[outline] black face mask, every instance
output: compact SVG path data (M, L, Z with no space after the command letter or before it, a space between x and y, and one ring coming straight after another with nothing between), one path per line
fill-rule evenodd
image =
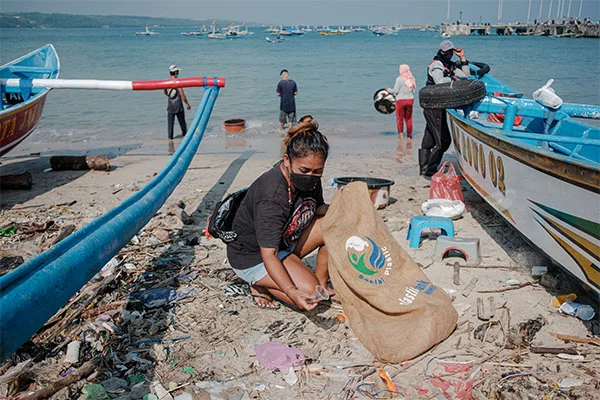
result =
M453 53L451 52L447 54L442 54L440 51L438 54L438 57L443 64L447 66L450 65L451 61L453 57Z
M315 189L320 181L321 177L320 176L305 174L297 174L290 170L289 176L292 183L299 191L304 192L308 192Z

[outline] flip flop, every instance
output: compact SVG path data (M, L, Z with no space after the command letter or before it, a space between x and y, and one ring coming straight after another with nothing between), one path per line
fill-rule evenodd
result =
M254 304L258 307L262 309L274 310L278 310L280 308L280 304L278 302L272 303L276 305L271 307L267 306L262 306L258 304L257 299L260 298L264 300L273 302L274 300L270 298L267 296L259 294L251 294Z

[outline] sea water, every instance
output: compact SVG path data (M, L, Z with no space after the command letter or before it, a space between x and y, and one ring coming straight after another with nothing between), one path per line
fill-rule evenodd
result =
M135 36L135 29L0 29L0 63L5 63L50 42L56 47L61 62L60 77L68 79L147 80L168 78L168 66L175 63L182 68L180 77L203 76L227 78L226 87L220 90L205 136L224 135L223 121L232 118L247 119L245 136L267 136L278 132L279 99L275 91L281 69L286 68L299 87L296 102L298 115L311 114L318 120L324 134L366 138L395 134L395 116L379 114L373 106L373 95L379 88L393 87L400 63L409 64L417 81L417 92L425 83L427 65L437 51L441 38L437 32L405 30L393 36L376 36L367 31L327 37L312 32L277 43L269 43L264 39L269 34L259 27L252 36L233 40L215 40L204 37L183 36L179 33L187 29L158 29L158 36ZM565 102L600 104L600 43L597 39L508 36L489 36L452 37L455 46L464 48L467 59L489 64L493 75L527 96L553 78L553 87ZM34 142L81 142L161 139L166 137L166 96L161 92L120 92L80 90L55 90L49 95L43 115L36 131L28 140ZM186 112L189 124L202 98L203 88L186 88L185 92L193 109ZM422 112L416 99L414 108L415 136L421 134L424 127Z

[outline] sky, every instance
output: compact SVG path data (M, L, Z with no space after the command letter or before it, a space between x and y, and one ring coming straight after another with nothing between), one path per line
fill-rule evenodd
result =
M32 12L98 15L120 15L201 19L199 20L223 19L265 24L355 25L386 24L419 25L455 21L462 17L463 22L526 22L528 15L530 22L541 16L541 20L558 19L562 16L589 17L595 20L600 19L600 0L316 0L173 0L0 0L0 12Z

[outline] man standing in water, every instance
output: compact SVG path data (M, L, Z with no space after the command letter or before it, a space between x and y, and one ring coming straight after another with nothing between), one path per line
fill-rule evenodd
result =
M277 94L280 98L280 107L279 122L280 120L282 130L286 128L289 121L291 127L296 124L296 114L295 97L298 91L296 83L291 79L289 77L289 72L284 68L280 73L281 79L277 86Z
M444 153L450 147L451 141L451 137L448 126L445 109L423 109L426 125L419 155L420 174L431 177L436 172L441 161ZM426 86L435 85L468 78L470 74L470 70L463 49L459 48L455 49L453 43L447 39L441 42L438 52L429 65ZM460 67L452 61L453 54L460 58Z
M182 104L185 103L187 110L191 109L190 103L189 104L182 88L171 88L169 89L164 89L164 93L168 96L168 103L167 107L168 117L168 139L173 140L174 119L177 117L182 133L182 137L186 135L187 131L187 125L185 119L185 111ZM172 65L169 67L170 79L173 80L177 79L180 69L177 65Z

